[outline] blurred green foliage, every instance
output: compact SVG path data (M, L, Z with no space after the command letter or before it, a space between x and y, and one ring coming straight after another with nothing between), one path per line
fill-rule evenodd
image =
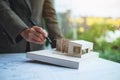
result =
M86 31L82 33L78 31L77 30L78 38L76 39L81 39L93 42L94 44L94 51L96 51L100 53L100 54L99 56L103 58L118 62L120 62L120 38L116 40L113 42L108 42L104 39L104 35L105 36L107 31L113 31L117 28L116 27L110 24L107 24L104 23L100 24L95 24L91 25L91 27ZM69 31L71 32L67 35L69 36L66 36L67 38L72 39L73 35L72 31ZM103 36L103 38L100 37Z

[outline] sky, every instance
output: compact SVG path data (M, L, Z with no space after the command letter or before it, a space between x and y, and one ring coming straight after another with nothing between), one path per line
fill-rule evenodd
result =
M115 17L120 17L120 0L55 0L55 5L57 13L58 12L65 12L66 10L70 10L72 11L72 15L75 16L93 16L108 17L112 17L117 18Z

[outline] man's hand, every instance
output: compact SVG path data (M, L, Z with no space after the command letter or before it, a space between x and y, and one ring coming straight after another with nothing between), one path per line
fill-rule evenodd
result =
M33 26L33 27L25 30L20 33L21 36L27 41L32 42L38 44L42 44L46 41L47 33L45 30L40 27L37 26Z

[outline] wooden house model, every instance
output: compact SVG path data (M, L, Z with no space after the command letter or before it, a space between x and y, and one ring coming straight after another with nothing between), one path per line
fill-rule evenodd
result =
M62 54L70 56L79 57L81 57L82 54L88 53L92 51L93 49L93 43L88 41L82 40L70 40L66 39L62 38L64 39L57 39L56 44L56 50L62 52Z

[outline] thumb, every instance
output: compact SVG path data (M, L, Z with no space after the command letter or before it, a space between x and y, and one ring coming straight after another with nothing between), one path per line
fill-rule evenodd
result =
M44 35L46 38L48 35L47 31L43 29Z

